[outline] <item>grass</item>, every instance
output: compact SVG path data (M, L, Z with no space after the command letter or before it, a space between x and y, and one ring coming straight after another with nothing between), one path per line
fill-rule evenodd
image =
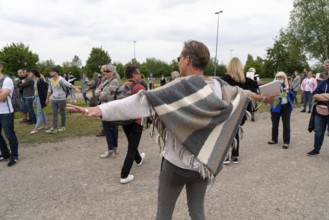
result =
M58 142L62 141L66 139L75 138L85 136L91 136L95 135L101 131L101 120L97 120L89 117L83 116L82 114L74 113L70 114L67 110L66 113L66 131L61 133L53 134L49 134L45 133L45 130L41 130L37 133L32 135L29 133L35 128L35 124L31 125L27 125L26 123L20 123L21 117L21 113L15 113L15 130L19 143L26 143L30 144L35 145L42 143L51 142ZM44 108L48 122L47 126L50 128L52 123L52 117L50 105ZM82 106L87 106L83 101L78 99L77 105ZM59 126L61 118L59 114L58 119Z

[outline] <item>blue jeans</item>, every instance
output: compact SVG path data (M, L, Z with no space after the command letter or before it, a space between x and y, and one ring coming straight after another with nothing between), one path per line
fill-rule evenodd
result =
M315 113L315 124L314 145L314 149L318 151L320 151L322 146L326 129L326 128L329 123L329 116L322 116Z
M91 100L87 97L87 93L82 93L85 103L88 103L86 102Z
M47 120L45 114L41 105L40 99L37 95L35 98L35 100L37 107L37 116L36 129L38 129L39 128L41 124L45 125L47 124Z
M75 90L74 88L70 88L69 90L70 94L70 97L71 101L76 101Z
M29 115L29 119L30 121L35 123L36 121L36 117L33 106L34 96L25 97L27 96L24 97L25 104L27 107L27 108Z
M18 158L18 142L17 137L14 130L14 113L10 113L6 114L0 114L0 148L1 154L5 157L9 156L13 157ZM7 144L3 137L2 133L2 129L3 130L6 137L9 142L10 148L10 152L7 146Z
M102 121L103 130L106 137L107 144L108 146L108 150L113 150L113 149L118 147L118 127L113 123L109 121Z
M303 92L303 99L304 101L303 105L303 109L306 110L307 103L308 103L309 111L313 110L312 109L312 102L313 96L311 92L307 91Z

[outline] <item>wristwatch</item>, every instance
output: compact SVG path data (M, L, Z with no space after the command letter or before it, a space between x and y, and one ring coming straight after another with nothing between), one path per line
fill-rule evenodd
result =
M89 113L89 110L86 108L84 109L85 113Z

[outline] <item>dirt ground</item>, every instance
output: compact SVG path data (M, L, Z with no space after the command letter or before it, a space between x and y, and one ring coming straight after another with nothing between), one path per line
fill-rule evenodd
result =
M154 141L149 135L149 130L144 130L139 150L146 153L145 163L140 167L133 166L131 173L135 175L135 181L122 186L119 182L120 172L127 147L127 142L124 135L120 132L119 147L120 154L115 158L102 159L98 157L106 150L105 138L89 137L78 138L64 141L59 143L46 143L33 147L22 143L19 148L20 159L17 165L8 168L5 162L0 163L0 220L20 219L31 220L57 219L155 219L157 196L158 175L160 166L159 150ZM320 156L307 157L306 153L312 149L314 133L308 133L307 128L309 113L300 113L300 109L295 109L291 119L291 143L288 150L282 149L282 130L280 129L279 145L268 145L266 141L270 140L271 126L269 113L258 113L256 122L247 122L244 126L244 138L241 143L240 151L241 155L239 164L231 164L225 167L207 193L205 206L207 219L214 220L223 219L227 220L264 219L324 219L329 219L329 177L328 173L329 161L329 137L326 136ZM186 196L184 191L177 201L173 219L189 219L186 203Z

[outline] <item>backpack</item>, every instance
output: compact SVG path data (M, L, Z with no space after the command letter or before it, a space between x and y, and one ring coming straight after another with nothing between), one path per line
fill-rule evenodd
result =
M63 83L62 80L62 79L59 81L60 85L65 93L67 95L65 97L67 98L69 96L70 92L70 88Z
M12 107L13 105L14 112L18 112L20 108L21 95L19 89L15 83L12 84L14 84L14 88L12 97L11 98L9 94L8 97L10 97L12 102ZM0 88L2 88L3 84L4 81L7 76L4 76L0 81ZM10 110L9 105L7 100L8 109ZM12 79L8 77L8 78L12 80Z
M60 87L62 88L66 95L65 96L66 99L70 93L70 88L63 83L62 80L66 80L63 78L61 78L58 83L59 83ZM51 93L53 93L53 89L51 85L50 90L51 88ZM48 83L51 83L51 79L50 82Z
M122 84L117 87L111 87L111 90L108 98L109 100L110 101L122 99L128 97L132 95L132 91L133 87L137 84L134 82L133 82L129 84ZM123 126L132 124L137 120L135 119L129 119L131 120L117 121L113 121L111 122L117 125L123 125Z

